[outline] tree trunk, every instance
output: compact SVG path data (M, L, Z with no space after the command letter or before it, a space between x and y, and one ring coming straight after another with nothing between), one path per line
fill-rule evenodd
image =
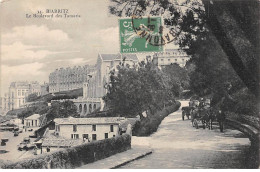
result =
M237 23L236 19L232 17L229 10L226 6L228 2L221 1L217 1L202 0L205 7L207 18L207 23L212 32L215 36L221 46L223 50L226 54L233 68L237 74L244 83L249 90L256 96L258 96L258 79L257 74L250 71L250 67L246 66L245 61L252 59L257 63L257 57L258 59L257 51L253 45L247 39L242 30Z

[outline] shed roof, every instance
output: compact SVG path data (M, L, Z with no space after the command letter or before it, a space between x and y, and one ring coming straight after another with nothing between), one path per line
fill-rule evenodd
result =
M100 58L101 57L103 61L107 61L120 60L124 58L126 58L126 60L129 60L138 61L138 59L136 55L137 54L121 54L117 53L119 54L100 54Z
M38 114L34 114L24 119L30 120L39 119L40 117L40 115Z
M71 117L67 118L58 118L54 119L54 122L57 124L61 124L63 125L68 124L66 125L73 124L77 124L81 125L88 124L118 124L122 122L122 121L126 119L122 117L109 117L93 118L76 118Z
M83 144L83 141L80 139L44 139L42 143L42 146L48 147L46 146L53 147L69 147L78 145Z

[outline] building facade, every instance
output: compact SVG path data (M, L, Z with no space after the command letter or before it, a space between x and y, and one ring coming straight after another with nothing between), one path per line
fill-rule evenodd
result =
M182 66L183 68L186 64L186 63L191 57L186 54L183 50L179 49L166 49L165 52L162 52L154 53L153 58L153 63L157 65L159 67L161 67L175 63L179 64L181 68Z
M41 95L41 89L40 84L36 81L29 82L27 81L20 81L18 82L12 82L9 87L8 93L5 93L4 97L2 99L2 108L5 112L10 110L17 109L24 105L26 102L26 98L29 94L36 93L38 96Z
M83 87L83 84L86 80L88 74L94 71L94 66L86 65L82 67L80 66L75 66L72 68L69 67L65 68L56 69L54 72L50 73L49 78L49 92L52 93L63 91L66 91L81 88Z
M41 85L41 94L42 96L48 94L49 92L49 84L47 83L43 83L45 84Z
M54 120L55 124L55 135L66 139L76 139L92 141L105 139L109 138L114 137L120 134L119 129L119 125L123 120L124 122L125 118L119 117L94 118L75 118L69 117L71 118L57 118Z
M26 128L40 127L41 122L40 117L42 117L38 114L34 114L26 118L25 119L24 123Z

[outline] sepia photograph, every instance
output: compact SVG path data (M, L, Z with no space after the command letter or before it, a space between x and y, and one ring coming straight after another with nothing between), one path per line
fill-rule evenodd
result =
M0 0L0 169L141 169L260 169L259 158L260 102L259 94L260 19L260 0Z

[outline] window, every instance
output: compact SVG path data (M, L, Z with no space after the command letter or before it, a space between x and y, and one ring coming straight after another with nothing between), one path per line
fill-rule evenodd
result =
M110 132L114 132L114 128L113 125L110 125Z
M84 141L84 137L86 139L88 139L88 134L83 134L82 137Z
M60 130L60 126L58 125L54 126L56 127L56 131L59 132Z
M105 139L109 138L108 137L108 133L105 133Z
M82 105L80 103L79 107L79 111L81 114L82 110Z
M33 119L32 121L32 127L33 125Z
M177 62L177 59L174 60Z
M97 138L96 134L92 134L92 140L97 140Z
M96 125L92 125L92 131L96 131Z
M79 134L71 134L71 139L79 139Z
M170 61L170 59L167 60Z
M73 126L73 131L76 132L77 130L77 125L75 123Z
M162 62L164 59L161 59Z

